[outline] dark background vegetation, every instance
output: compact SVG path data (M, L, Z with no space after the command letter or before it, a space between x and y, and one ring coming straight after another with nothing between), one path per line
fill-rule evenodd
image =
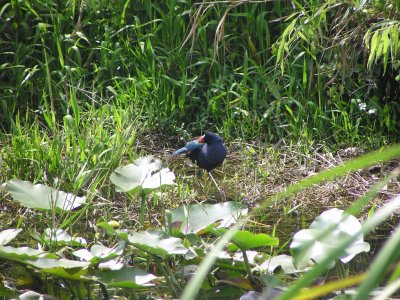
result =
M16 116L24 124L39 120L45 128L53 130L66 114L71 114L75 119L83 111L104 106L125 106L130 112L127 117L140 122L143 128L177 134L183 129L195 134L210 128L220 132L228 138L257 139L269 142L281 140L311 144L315 141L327 143L333 148L356 144L372 148L399 140L399 63L398 59L399 33L399 1L172 1L44 1L4 1L0 12L1 24L0 107L1 131L11 133L17 129Z

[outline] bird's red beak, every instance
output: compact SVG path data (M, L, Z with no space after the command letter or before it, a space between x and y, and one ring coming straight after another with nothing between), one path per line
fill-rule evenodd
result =
M205 139L204 141L205 136L204 135L200 137L199 137L197 141L200 143L205 143Z

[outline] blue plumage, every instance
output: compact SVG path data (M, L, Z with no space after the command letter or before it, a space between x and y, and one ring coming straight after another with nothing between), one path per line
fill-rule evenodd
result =
M209 172L218 166L222 164L227 154L227 150L220 136L211 132L207 132L198 139L187 143L184 147L177 150L172 154L172 157L175 157L180 154L184 153L188 153L188 157L201 168L205 169Z

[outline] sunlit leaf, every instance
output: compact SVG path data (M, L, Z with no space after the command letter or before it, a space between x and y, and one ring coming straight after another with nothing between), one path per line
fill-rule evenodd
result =
M239 248L242 250L247 250L265 246L275 246L279 245L279 238L273 238L266 234L262 233L252 233L248 231L240 230L242 231L237 231L231 241ZM220 235L228 231L222 228L212 232L220 231ZM231 248L228 250L234 251L237 249Z
M163 168L163 165L161 161L150 156L138 158L131 164L118 168L111 174L110 179L115 186L117 191L122 192L130 192L140 188L147 190L153 190L165 185L174 185L175 175L167 168Z
M44 240L48 243L57 243L58 246L69 244L67 245L76 246L83 246L87 244L86 240L84 238L80 237L73 237L70 235L65 231L61 229L59 229L47 228L45 231L45 235Z
M37 258L40 256L55 256L52 254L46 253L45 251L31 248L29 247L21 247L17 248L9 246L0 246L0 258L11 260L16 260L30 258Z
M36 259L25 259L24 262L38 269L42 272L63 278L73 280L81 280L83 275L85 275L88 271L87 267L89 266L89 262L83 262L64 259L39 258L38 258Z
M79 197L71 193L65 193L65 192L56 190L48 186L41 184L33 185L31 182L14 179L7 182L7 187L8 191L14 200L18 201L22 205L31 208L49 210L53 208L57 211L66 210L70 210L80 206L85 203L87 197Z
M245 206L237 202L227 202L215 204L201 204L182 206L176 209L171 212L171 222L173 229L183 234L198 233L210 225L218 222L218 228L228 227L236 222L240 216L246 215L248 210Z
M284 274L295 274L300 272L304 272L310 269L307 267L304 269L296 269L293 262L293 257L288 255L282 254L284 255L278 255L269 259L264 262L259 266L260 270L264 270L268 272L269 273L273 273L275 272L277 268L281 268ZM310 265L312 264L310 261Z
M343 249L343 253L338 258L345 263L349 262L354 256L363 251L368 252L370 248L369 244L363 241L363 235L355 236L361 229L361 224L354 216L344 214L344 211L336 208L324 212L314 220L308 229L301 230L294 235L290 248L297 268L305 268L310 259L318 263L324 259L326 254L331 250L337 247L337 241L343 240L349 236L354 236L354 242L345 249Z
M89 262L93 259L94 259L94 257L90 251L86 249L80 249L71 253L82 260Z
M172 255L183 255L189 250L182 244L182 240L178 238L168 236L167 234L160 230L155 229L151 229L146 231L140 232L131 231L127 232L122 230L117 230L118 236L129 242L132 245L152 255L155 255L162 258L166 258Z
M102 245L96 244L92 246L90 252L86 249L81 249L73 252L72 254L77 257L78 257L82 260L89 262L93 265L98 265L98 268L104 268L114 270L120 269L124 266L123 263L119 262L119 258L123 253L126 243L125 241L121 241L116 247L110 248Z
M83 262L65 259L40 258L36 259L26 259L25 262L40 269L44 269L55 268L59 267L67 269L79 268L83 268L89 266L88 262Z
M56 300L57 298L53 296L44 294L42 294L32 291L26 291L17 298L19 300Z
M0 232L0 246L4 246L5 245L15 238L22 230L23 229L7 229Z
M140 288L152 286L154 285L149 282L157 278L157 277L152 274L139 269L129 268L124 268L119 270L113 271L97 271L94 276L88 277L92 280L95 280L107 285L107 286L129 288L133 289L136 288Z

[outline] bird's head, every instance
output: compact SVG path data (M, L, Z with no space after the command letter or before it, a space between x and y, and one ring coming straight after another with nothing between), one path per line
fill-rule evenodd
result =
M206 132L204 135L197 139L197 142L202 143L207 143L207 144L215 142L222 142L222 141L221 137L216 134L212 132Z

